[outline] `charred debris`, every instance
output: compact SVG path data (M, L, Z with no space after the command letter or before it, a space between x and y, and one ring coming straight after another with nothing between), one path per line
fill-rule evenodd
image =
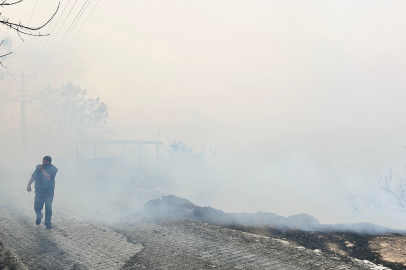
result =
M285 240L293 244L302 246L312 250L317 249L327 253L333 253L340 256L348 256L363 260L367 260L377 264L381 264L392 269L406 269L405 265L399 262L386 260L373 242L378 238L384 236L391 239L399 238L406 239L406 231L399 230L395 230L369 223L341 224L320 224L316 218L307 214L302 214L285 217L272 213L263 212L251 213L228 213L209 207L201 207L185 199L173 195L169 195L147 202L141 210L141 214L153 218L161 217L177 219L192 220L222 226L227 228Z

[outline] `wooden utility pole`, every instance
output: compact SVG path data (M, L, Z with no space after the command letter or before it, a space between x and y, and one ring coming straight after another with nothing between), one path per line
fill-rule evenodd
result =
M158 137L157 149L156 152L157 150L156 155L157 155L156 158L156 163L158 167L159 155L159 142L160 132L159 130Z
M26 145L27 137L26 116L26 98L27 96L25 88L26 83L31 79L26 80L25 78L36 78L37 76L35 72L34 75L26 75L22 72L21 71L21 75L17 74L7 74L9 75L15 80L18 85L19 83L20 89L18 90L20 93L20 129L21 134L20 137L21 146L23 149ZM20 77L19 80L17 80L17 77Z

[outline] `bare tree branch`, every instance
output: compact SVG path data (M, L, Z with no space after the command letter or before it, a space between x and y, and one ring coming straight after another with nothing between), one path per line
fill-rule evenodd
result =
M0 57L4 57L11 54L13 52L9 52L3 55L0 55Z
M0 59L2 57L4 57L11 54L13 52L10 52L3 55L0 55ZM4 42L4 39L3 41L1 41L0 45L1 47Z
M2 24L16 31L19 35L22 40L21 34L25 35L34 36L48 36L49 34L34 33L37 31L41 29L47 25L55 16L58 11L60 6L60 2L59 2L56 10L52 16L47 22L40 26L36 27L30 27L23 24L21 22L19 23L10 22L8 18L2 17L4 18L0 18L0 24ZM21 1L12 3L8 3L11 4L16 4L21 2L22 0ZM7 4L0 4L0 6L5 5Z
M31 27L27 25L25 25L20 22L20 23L11 22L10 23L9 18L5 17L0 13L0 25L4 25L17 32L18 35L23 42L24 40L21 35L36 36L47 36L50 34L42 34L38 31L46 26L55 16L58 11L60 6L60 2L59 2L56 10L49 20L42 25L41 25L37 27ZM20 0L12 2L8 2L7 0L0 0L0 7L15 5L22 2L24 0ZM13 52L9 52L2 55L0 55L0 59L5 57L11 54ZM3 65L3 61L0 61L0 65L5 68L7 68ZM0 43L0 47L3 44L4 40Z
M0 7L6 6L13 5L17 4L23 1L24 0L20 0L15 2L9 3L7 3L7 0L2 0L0 4Z
M376 174L376 183L370 188L365 196L359 196L353 193L350 194L349 201L353 209L363 216L361 213L361 208L364 208L365 212L371 214L371 210L374 210L378 213L388 222L390 221L385 216L404 222L406 217L406 181L404 176L390 168Z
M13 52L8 52L8 53L1 55L0 54L0 58L4 57L11 54ZM3 65L3 61L0 61L0 65L5 68L7 68L7 67ZM4 42L4 41L5 40L1 41L0 46L1 47Z

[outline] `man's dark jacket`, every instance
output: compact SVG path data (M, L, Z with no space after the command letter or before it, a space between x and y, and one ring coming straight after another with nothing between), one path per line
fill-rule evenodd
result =
M44 192L53 191L55 187L55 177L58 170L54 165L50 164L40 164L38 165L37 165L35 170L32 176L35 182L35 192ZM43 173L39 168L42 165L44 169L50 176L51 180L46 179Z

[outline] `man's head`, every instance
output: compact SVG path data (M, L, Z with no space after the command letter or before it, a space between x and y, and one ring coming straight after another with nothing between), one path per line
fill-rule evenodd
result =
M45 156L42 161L43 164L51 164L52 160L53 159L49 156Z

